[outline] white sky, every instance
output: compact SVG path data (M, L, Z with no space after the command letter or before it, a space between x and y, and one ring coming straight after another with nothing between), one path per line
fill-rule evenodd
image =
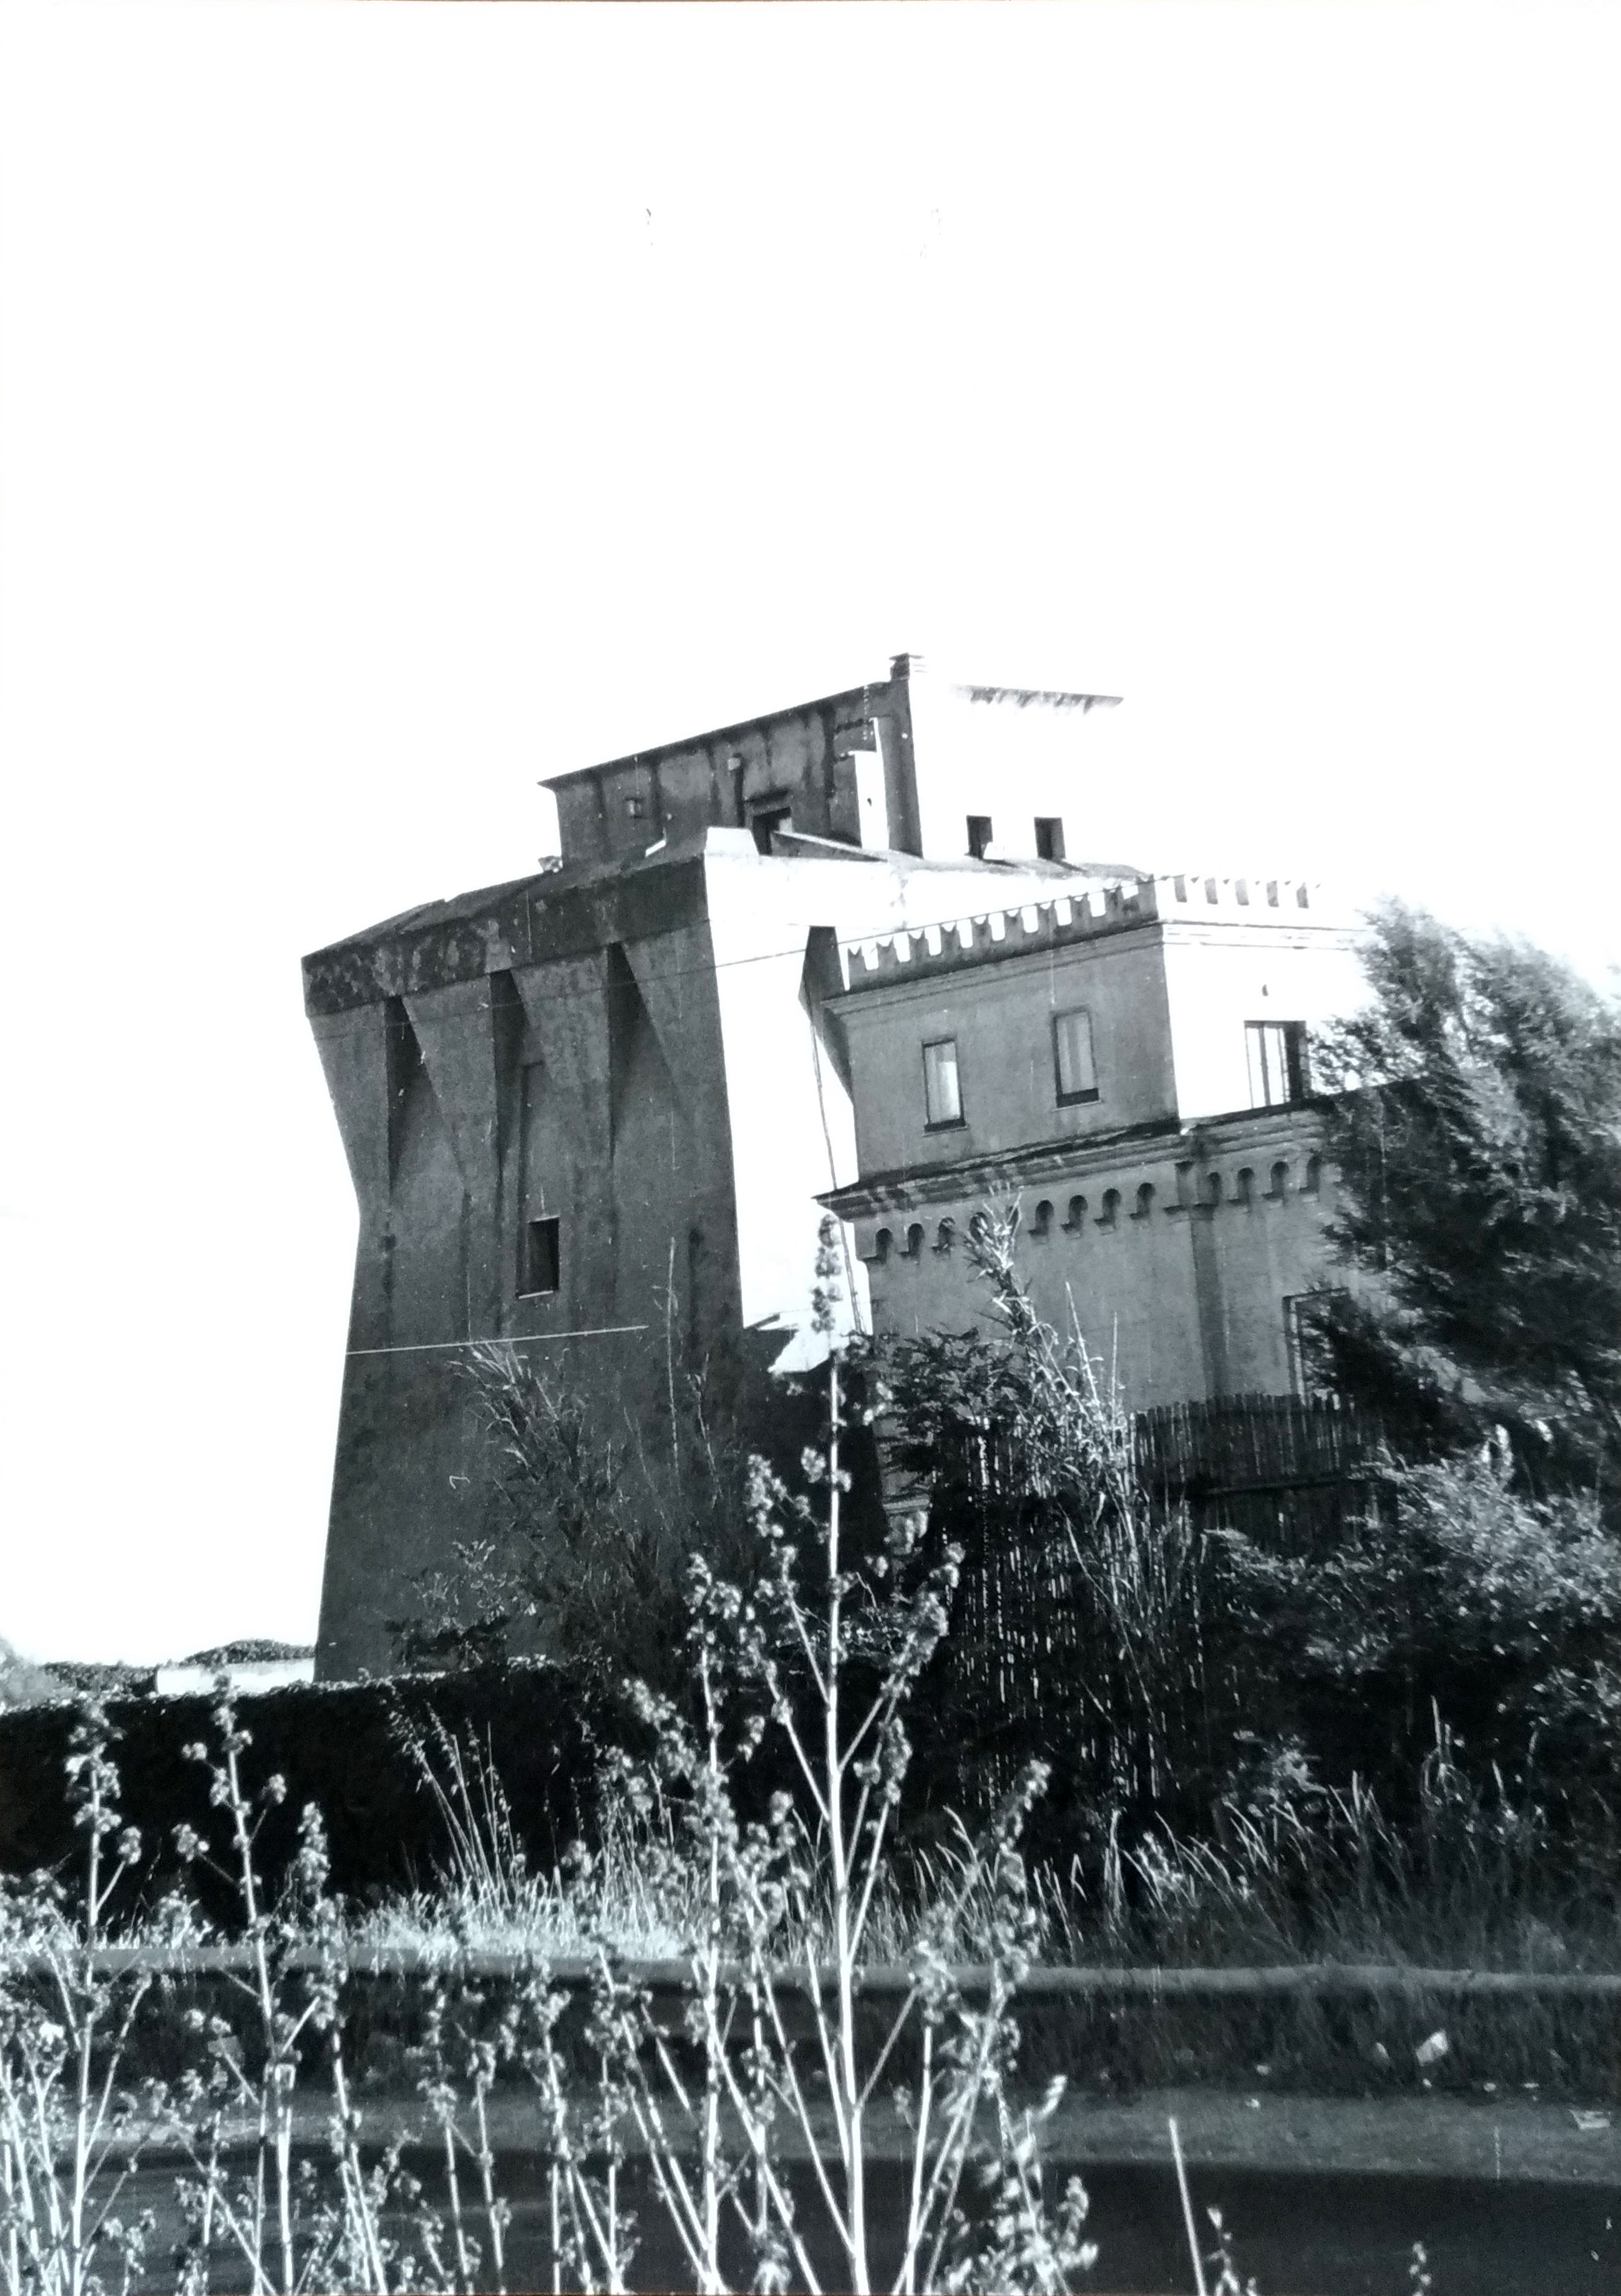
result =
M300 954L415 902L525 873L552 835L536 775L860 682L910 647L987 677L1121 693L1092 847L1155 867L1272 865L1405 892L1462 923L1520 928L1599 973L1621 947L1610 890L1617 851L1621 12L1609 5L1197 4L649 8L25 5L0 11L0 729L5 773L0 1633L33 1655L157 1658L244 1634L313 1636L355 1228L346 1167L300 1006Z

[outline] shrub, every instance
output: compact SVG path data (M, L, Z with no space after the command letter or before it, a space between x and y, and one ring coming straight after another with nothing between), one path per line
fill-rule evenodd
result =
M492 1342L471 1350L466 1366L487 1450L494 1531L481 1540L456 1543L450 1562L416 1576L413 1611L389 1623L401 1663L409 1669L499 1663L520 1653L569 1659L608 1685L631 1675L667 1685L683 1629L683 1593L689 1560L702 1553L724 1569L735 1568L747 1552L747 1455L730 1420L711 1415L700 1382L672 1382L672 1412L666 1440L651 1449L635 1434L615 1438L595 1425L587 1404L518 1349Z
M884 1350L891 1455L967 1554L939 1671L938 1767L977 1749L987 1776L1035 1754L1054 1766L1041 1842L1061 1866L1078 1852L1088 1890L1107 1890L1109 1870L1134 1902L1153 1894L1135 1849L1164 1835L1219 1846L1258 1768L1289 1769L1345 1795L1371 1792L1396 1833L1427 1824L1423 1777L1442 1746L1449 1775L1466 1780L1475 1831L1532 1829L1551 1898L1583 1860L1617 1869L1616 1762L1621 1748L1621 1550L1592 1492L1533 1496L1501 1431L1488 1445L1415 1466L1388 1459L1377 1490L1336 1547L1293 1557L1224 1530L1195 1531L1182 1509L1149 1504L1134 1471L1131 1430L1074 1332L1065 1340L1035 1316L1017 1272L1017 1214L988 1210L973 1222L969 1245L992 1297L993 1332L908 1340ZM1528 1867L1511 1891L1523 1907L1536 1893Z
M1613 1826L1616 1761L1621 1751L1621 1549L1592 1496L1565 1494L1538 1501L1518 1488L1506 1443L1392 1473L1393 1509L1370 1511L1337 1551L1303 1564L1243 1549L1239 1560L1265 1630L1263 1644L1276 1675L1298 1685L1301 1716L1323 1753L1392 1789L1413 1775L1441 1727L1479 1780L1564 1806L1581 1839Z
M889 1344L880 1355L893 1459L917 1479L934 1512L937 1536L959 1538L968 1555L943 1663L947 1739L981 1748L992 1785L1031 1755L1054 1765L1054 1808L1068 1829L1096 1830L1099 1814L1126 1809L1136 1825L1173 1807L1191 1816L1217 1787L1232 1722L1228 1652L1238 1589L1224 1540L1196 1530L1185 1508L1153 1506L1136 1475L1131 1422L1075 1331L1064 1339L1036 1315L1016 1267L1017 1208L982 1211L970 1226L969 1251L989 1292L995 1334L931 1335Z

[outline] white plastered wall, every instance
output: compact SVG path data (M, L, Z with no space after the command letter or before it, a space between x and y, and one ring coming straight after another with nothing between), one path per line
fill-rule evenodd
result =
M857 1177L853 1105L832 1061L816 1047L800 991L811 929L830 927L846 945L987 912L987 881L980 872L908 869L888 860L759 855L747 832L711 829L706 837L706 881L729 1111L743 1322L753 1326L775 1319L800 1338L781 1368L815 1358L817 1349L808 1332L821 1207L817 1196ZM851 1247L841 1276L845 1322L853 1304L862 1329L869 1326L866 1272ZM996 879L996 906L1043 889L1040 882L1011 875Z
M1273 922L1264 910L1255 922L1230 917L1207 922L1168 917L1164 925L1164 958L1178 1112L1183 1124L1250 1106L1246 1022L1302 1021L1310 1037L1330 1021L1355 1011L1366 997L1355 931L1343 926L1311 923L1306 912L1281 911Z
M1036 857L1036 816L1055 816L1063 821L1067 859L1119 861L1109 805L1115 786L1109 730L1116 709L1028 699L974 700L969 687L914 669L909 683L922 855L932 859L950 859L966 853L966 824L969 815L989 816L993 824L993 852L1004 859Z

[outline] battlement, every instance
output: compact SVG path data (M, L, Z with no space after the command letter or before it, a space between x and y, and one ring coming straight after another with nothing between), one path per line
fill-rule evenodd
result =
M1204 876L1183 873L1092 882L1055 896L896 935L856 942L840 950L846 988L855 991L905 976L930 976L968 964L1070 945L1154 922L1217 922L1296 930L1302 924L1344 930L1352 920L1322 906L1321 886L1303 880Z

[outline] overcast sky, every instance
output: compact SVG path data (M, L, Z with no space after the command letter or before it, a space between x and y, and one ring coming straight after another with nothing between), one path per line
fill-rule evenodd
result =
M553 835L536 776L875 677L907 647L984 678L1119 693L1091 848L1155 868L1271 866L1407 894L1464 924L1523 929L1602 977L1617 933L1621 15L1612 5L1224 4L643 8L27 5L0 11L0 709L4 764L4 1508L0 1633L33 1655L155 1658L248 1633L313 1638L356 1221L343 1157L300 1004L300 954L416 902L525 873Z

